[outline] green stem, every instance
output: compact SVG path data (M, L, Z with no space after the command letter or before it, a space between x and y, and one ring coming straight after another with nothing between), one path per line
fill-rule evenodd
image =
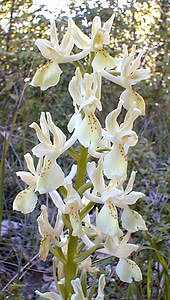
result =
M79 67L82 75L83 74L86 72L83 66L80 62L81 61L75 61L71 63L75 66L75 68Z
M89 212L94 206L96 204L94 202L90 202L81 210L80 215L81 219L83 219Z
M97 274L96 272L94 275L94 276L92 285L90 291L88 298L90 300L91 300L93 295L95 291L96 286Z
M85 270L83 270L81 274L80 281L81 279L81 284L84 296L86 297L87 295L87 271Z
M63 253L61 248L59 247L55 247L54 249L51 245L50 247L50 252L60 261L64 264L66 264L66 259Z
M77 191L84 183L84 181L86 170L87 159L88 149L81 145L80 148L80 155L77 166L77 171L75 187Z
M89 62L88 66L86 70L86 73L90 73L88 74L92 73L93 69L92 66L92 62L95 56L95 53L93 52L91 52L89 58Z
M69 231L69 237L67 253L67 261L64 267L65 279L65 300L68 300L70 295L72 295L73 291L72 284L71 286L71 281L76 278L77 272L77 262L74 261L77 249L77 247L78 237L72 235L73 230L71 228ZM86 172L86 168L87 160L88 149L84 147L81 144L80 149L80 151L79 158L77 162L77 172L75 186L76 190L77 190L84 184L84 180Z
M84 247L85 246L84 242L80 242L77 247L76 256L80 254L80 253Z
M88 182L82 186L78 189L78 192L80 196L81 197L86 190L93 187L93 185L91 181Z
M79 157L79 155L75 150L70 147L71 148L67 149L67 153L76 161L78 161Z
M63 214L62 218L65 226L67 227L65 228L72 230L72 225L71 227L70 219L68 214Z
M99 249L103 248L103 244L99 244L95 245L90 248L84 252L81 253L75 257L74 262L79 263L83 261L87 258L94 252Z
M64 269L65 269L65 300L68 300L70 295L73 293L73 289L71 283L72 280L75 279L75 278L77 274L77 264L78 263L74 262L75 253L76 253L78 237L74 236L72 236L72 232L70 229L70 234L69 238L67 256L67 262Z
M68 197L67 196L67 190L64 186L60 186L59 189L59 190L64 198Z

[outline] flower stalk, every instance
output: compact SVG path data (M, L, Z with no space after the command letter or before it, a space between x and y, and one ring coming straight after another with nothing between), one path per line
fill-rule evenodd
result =
M51 32L50 41L43 39L39 39L35 42L41 53L49 61L46 65L37 70L30 84L45 90L58 84L62 71L59 65L63 63L72 63L76 68L75 73L69 84L68 89L73 101L74 112L67 126L70 135L69 139L53 121L50 112L42 112L40 118L40 124L33 122L29 127L35 130L39 142L32 150L33 156L28 153L24 156L26 161L28 171L21 171L16 174L29 186L14 198L13 209L18 210L26 214L33 212L38 200L37 194L48 194L57 209L56 219L54 226L49 223L48 209L45 205L41 205L41 213L37 220L40 234L42 238L40 245L40 258L45 261L50 251L53 256L53 267L55 262L57 275L53 270L57 288L56 292L35 293L41 297L53 300L96 299L104 300L105 274L100 275L97 289L97 274L101 271L93 261L93 252L99 263L98 255L102 254L105 259L113 256L119 259L115 270L119 279L130 284L133 280L138 282L142 280L142 273L137 264L129 258L140 247L129 242L132 233L141 230L147 230L145 222L140 214L130 207L145 195L132 189L137 172L132 172L126 187L124 187L127 177L129 148L135 146L138 140L137 134L133 129L133 124L138 117L145 114L145 103L143 99L131 86L148 77L149 70L140 67L143 50L135 57L136 48L132 47L132 52L128 55L128 48L124 47L124 57L119 59L113 57L105 50L105 46L110 44L110 33L114 17L113 15L102 25L100 17L96 16L93 20L91 36L85 35L72 19L68 19L68 28L60 44L56 32L55 22L51 20ZM104 129L96 116L96 111L102 111L102 76L121 86L124 90L121 95L117 107L106 116ZM73 158L74 163L67 174L62 170L57 159L66 152ZM127 111L121 124L119 121L119 116L124 108ZM93 275L94 281L90 288L88 278L89 274ZM81 59L88 57L89 63L85 70L84 64ZM38 164L34 166L34 156L38 157ZM75 151L77 141L80 145L79 152ZM81 51L74 54L74 45ZM93 208L98 204L96 210ZM91 211L93 217L89 216Z

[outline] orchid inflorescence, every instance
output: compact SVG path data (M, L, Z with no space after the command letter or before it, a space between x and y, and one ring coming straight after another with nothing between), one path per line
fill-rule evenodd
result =
M138 199L144 197L144 193L133 191L133 187L136 172L132 170L128 183L124 186L127 176L128 163L127 158L129 148L135 146L139 138L133 128L133 124L137 117L145 114L145 104L143 98L131 87L149 76L149 70L141 68L141 58L144 52L140 51L136 57L136 49L135 45L129 55L126 45L123 49L124 53L123 58L115 59L105 50L104 45L110 45L110 32L114 17L110 17L102 26L100 17L96 16L93 20L91 37L86 36L70 18L68 22L68 28L60 44L56 32L55 22L51 20L51 41L43 39L37 39L36 44L42 54L48 61L46 65L37 70L31 82L31 86L39 86L43 91L55 85L59 82L62 71L59 65L69 62L76 66L75 74L71 80L68 89L73 101L75 111L68 124L69 138L55 125L49 112L42 112L40 118L40 125L34 122L29 126L35 130L39 143L32 149L33 155L37 157L38 164L35 168L33 157L28 153L24 156L29 172L21 171L16 174L29 186L16 196L12 208L26 214L33 211L37 202L37 195L47 193L57 209L56 223L53 228L49 221L47 207L43 204L41 208L41 213L37 220L39 231L42 237L39 254L41 259L45 261L49 253L53 253L57 275L57 293L49 292L42 293L36 291L37 295L47 299L92 299L104 299L105 274L97 275L101 270L93 262L93 252L99 258L114 256L119 259L115 271L120 280L129 283L142 280L142 274L137 264L128 257L140 247L130 243L132 233L141 230L147 230L145 222L140 214L132 209L131 205L135 204ZM116 108L108 114L105 120L105 128L102 127L96 115L96 110L102 111L101 95L102 77L119 85L124 89L120 96L119 102ZM66 151L75 161L67 177L59 165L57 159ZM90 290L89 284L86 277L88 273L95 274L98 284L98 290L96 291L94 282ZM126 114L122 123L118 122L118 118L123 109ZM74 55L73 49L75 45L80 51ZM79 61L86 57L86 61L84 65ZM77 140L81 144L78 152ZM89 214L93 209L93 220ZM92 287L94 291L94 297L92 293ZM87 56L89 62L87 66Z

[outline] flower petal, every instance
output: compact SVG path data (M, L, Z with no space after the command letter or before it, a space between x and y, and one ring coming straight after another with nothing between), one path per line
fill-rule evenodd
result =
M97 300L103 300L104 298L104 292L103 291L106 283L105 279L105 275L103 274L101 274L99 278L98 289L98 294L96 298L94 299Z
M121 111L123 103L122 101L119 101L117 108L108 114L105 121L106 125L106 130L111 134L115 134L119 129L119 125L117 121L117 119Z
M55 59L59 57L59 55L55 50L53 45L54 44L49 41L44 39L37 39L35 43L36 45L39 49L42 55L47 59Z
M24 156L24 158L26 162L27 167L30 172L35 175L36 173L33 160L32 156L28 153L27 152Z
M19 176L22 180L24 182L30 186L33 187L35 187L36 183L36 177L29 172L21 171L17 172L16 171L17 176Z
M50 139L49 139L48 135L46 136L37 123L33 122L29 127L34 129L36 132L36 134L40 142L44 144L51 145Z
M55 206L63 213L65 213L65 204L64 204L62 199L58 192L57 191L53 191L49 193L52 200Z
M102 49L103 50L99 50L95 56L94 60L93 58L92 66L95 72L100 72L104 70L105 69L111 69L115 67L116 67L117 63L117 61L112 57L104 50Z
M123 147L120 145L115 145L109 153L105 155L104 160L104 172L108 179L112 179L114 175L115 176L122 177L126 176L127 170L127 160L124 151Z
M68 127L69 132L71 132L75 129L78 133L79 126L81 124L82 120L82 118L81 113L77 113L73 114L73 115L70 120L67 127Z
M49 253L50 247L50 237L48 236L44 236L40 243L39 255L39 259L45 261Z
M143 54L146 52L142 50L140 51L139 52L137 56L135 60L134 58L134 60L130 66L130 71L132 71L139 68L141 63L141 59L143 55ZM136 48L133 48L132 51L134 50L134 52L133 56L134 56Z
M75 293L71 296L71 300L83 300L85 299L82 289L81 283L79 278L75 278L77 279L71 281L71 283L73 287Z
M94 37L98 31L100 28L101 30L101 20L99 16L95 16L92 22L92 38L94 38Z
M96 168L95 166L95 162L88 163L87 167L87 171L90 178L96 190L101 193L103 192L105 188L105 184L103 174L103 163L102 159L100 159Z
M142 80L147 79L150 73L150 70L148 69L139 69L137 70L130 75L129 78L131 85L134 85Z
M33 86L38 87L38 86L42 89L40 90L45 90L49 88L50 87L57 85L60 79L60 76L62 72L56 61L49 61L48 63L36 71L36 72L30 84Z
M34 188L32 187L28 187L28 188L22 191L18 194L14 200L13 205L13 210L21 211L21 212L25 214L29 213L33 211L37 202L37 197L35 193L34 192Z
M64 36L60 45L60 47L62 51L62 53L66 55L70 54L71 51L74 45L73 33L73 29L74 23L72 19L70 17L68 20L68 29Z
M43 133L47 140L50 141L50 137L49 128L46 118L46 116L45 112L41 112L40 119L40 126Z
M108 235L112 236L116 235L119 230L118 217L117 210L110 200L108 200L103 206L96 218L96 224L99 229L104 233Z
M84 147L89 148L95 149L98 146L101 139L101 126L98 120L94 114L95 113L86 113L84 118L80 125L79 126L78 134L77 137L79 141Z
M80 49L89 49L91 45L91 41L89 37L84 34L79 28L78 26L74 24L73 35L74 42L76 46Z
M128 208L125 208L121 216L122 225L127 231L131 232L135 232L139 230L147 230L147 228L145 224L145 222L140 214L135 211Z
M35 156L41 158L39 157L48 156L50 158L54 157L54 155L57 159L56 150L56 149L53 145L49 145L42 143L39 144L34 147L33 147L32 151Z
M133 106L135 108L139 109L142 115L145 115L145 103L143 98L135 91L131 89L127 89L121 94L120 99L123 100L123 106L128 110Z
M58 39L56 31L56 27L55 20L50 20L50 27L51 37L51 41L55 47L55 48L59 47Z
M113 14L103 25L103 29L104 29L109 33L110 33L113 22L115 15Z
M75 77L74 75L69 84L69 92L71 96L72 97L74 102L80 106L82 101L81 88L82 76L79 68L77 68L75 72Z
M121 281L129 283L131 283L133 279L136 281L141 281L142 279L142 274L140 269L137 265L136 263L131 260L126 258L127 259L120 259L116 267L116 272L119 277Z
M59 154L64 145L66 140L66 137L59 127L56 126L52 120L51 115L49 112L46 113L47 117L48 125L50 130L53 135L53 140L54 146L58 148L59 149L58 153L59 151ZM57 148L56 151L57 152Z
M122 77L121 76L117 76L113 75L108 72L104 70L101 72L101 74L102 76L108 80L109 80L125 88L126 88L126 86Z
M46 299L53 300L62 300L63 298L59 295L55 293L51 292L48 292L42 293L36 290L35 293L41 297Z
M136 203L136 201L140 198L141 198L145 196L146 195L140 192L138 192L132 191L130 194L125 196L125 202L127 205L131 205L135 203Z
M125 258L131 255L131 253L137 250L138 248L138 246L133 244L129 244L131 243L127 244L123 246L118 248L117 251L114 252L113 255L119 258Z
M107 250L107 254L109 254L119 258L127 258L132 252L137 250L139 247L136 245L128 243L127 245L126 240L124 244L122 240L120 243L119 238L117 241L117 236L113 236L115 237L107 237L105 244L105 249Z
M135 180L136 174L137 172L136 171L132 171L127 185L125 191L126 194L130 193L132 191L134 182Z
M45 156L43 167L37 179L36 191L37 191L41 194L51 192L58 188L59 186L63 185L64 179L64 174L59 165L57 164L55 159L49 159L46 157Z

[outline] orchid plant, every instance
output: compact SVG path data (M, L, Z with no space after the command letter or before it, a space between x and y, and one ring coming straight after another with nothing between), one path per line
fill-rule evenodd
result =
M105 275L100 273L100 267L94 265L93 256L100 258L111 256L119 259L115 271L115 278L119 277L123 282L142 281L142 274L138 265L128 257L140 247L131 242L131 235L140 230L147 230L145 222L140 214L130 207L145 195L132 189L137 172L133 171L125 188L124 184L127 179L128 159L127 155L130 147L134 147L139 139L133 128L134 121L141 115L145 115L145 104L143 98L131 87L140 81L148 77L150 71L141 67L142 50L136 55L136 49L135 45L129 55L126 45L123 49L124 53L123 58L115 59L103 47L110 44L110 33L114 17L113 15L102 26L100 17L96 16L92 23L92 32L90 37L84 34L72 19L68 19L68 28L60 44L56 32L55 22L51 20L51 40L37 39L36 44L42 54L48 61L46 65L37 70L31 82L31 86L40 87L43 91L55 85L59 82L62 71L58 64L71 63L76 66L75 73L69 84L68 89L73 101L73 106L75 111L68 124L68 137L55 125L49 112L42 112L40 118L40 125L34 122L29 127L35 130L39 142L32 150L33 156L37 157L38 161L37 167L34 166L34 159L29 153L25 154L25 158L28 170L17 172L17 176L29 186L17 195L12 208L25 214L33 212L38 200L38 194L48 193L49 197L57 209L56 222L54 227L50 224L48 213L48 207L41 205L41 213L37 220L39 232L42 238L39 251L40 259L45 261L50 251L54 257L54 271L56 279L56 293L36 291L36 294L45 299L69 299L73 300L94 299L98 300L104 299ZM101 95L102 77L119 85L124 89L120 96L119 102L116 108L108 114L105 120L105 129L101 125L96 115L96 110L101 111L102 107ZM66 175L56 160L67 151L74 161L70 172ZM118 118L124 109L125 113L123 122L119 123ZM88 282L88 274L94 275L94 281L92 285ZM74 46L81 50L74 55ZM82 58L86 58L86 64L82 63Z

